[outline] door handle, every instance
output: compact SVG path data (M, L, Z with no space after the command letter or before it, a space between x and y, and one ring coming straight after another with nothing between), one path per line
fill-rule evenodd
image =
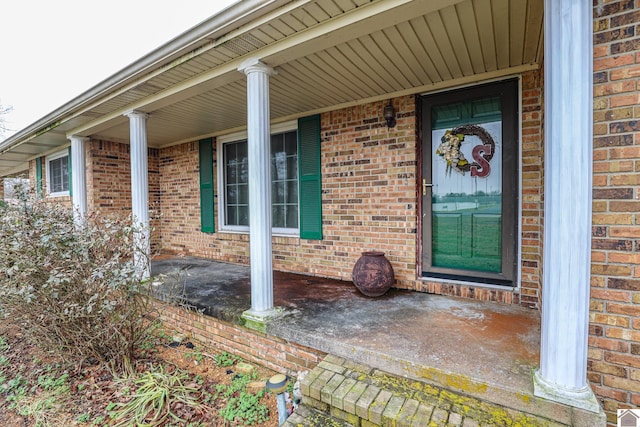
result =
M431 183L427 183L425 178L424 180L423 178L422 183L422 192L423 196L426 196L427 192L427 188L429 187L433 187L433 184Z

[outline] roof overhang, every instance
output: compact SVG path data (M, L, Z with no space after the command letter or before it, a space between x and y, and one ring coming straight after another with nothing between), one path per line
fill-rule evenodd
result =
M277 71L270 79L271 119L277 122L357 104L408 94L426 92L518 73L539 67L542 55L543 0L245 0L235 4L167 43L8 139L0 143L0 177L26 169L29 160L67 144L69 135L87 136L97 139L127 142L129 137L128 120L123 114L132 109L149 113L147 142L157 148L240 130L246 126L246 77L237 68L248 58L257 58Z

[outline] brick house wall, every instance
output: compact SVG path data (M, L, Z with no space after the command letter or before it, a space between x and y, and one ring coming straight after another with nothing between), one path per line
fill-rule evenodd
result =
M131 215L132 206L131 195L131 176L129 144L98 140L89 140L85 145L87 192L87 206L89 212L99 212L111 215ZM159 252L159 232L161 225L159 220L160 192L159 165L159 149L148 148L148 174L150 217L150 227L152 231L152 252Z
M521 75L522 97L522 235L521 288L514 290L464 286L418 279L418 250L420 227L418 220L418 166L416 96L405 96L393 100L397 115L397 125L388 130L381 112L388 101L380 101L321 114L321 151L324 240L317 241L288 236L273 236L273 264L275 269L350 281L353 266L363 251L376 250L385 252L394 267L397 288L536 307L539 301L542 222L541 190L542 182L542 80L540 70ZM236 263L249 264L249 238L248 234L220 231L209 234L200 231L198 142L194 141L161 149L149 149L149 188L152 234L152 249L156 252L196 256ZM129 144L91 139L86 145L88 211L128 215L131 211ZM214 175L217 184L216 145L214 140ZM31 161L30 176L35 177L35 162ZM215 207L216 227L219 220L217 201Z
M388 129L382 117L382 111L387 102L377 102L324 113L321 117L321 146L323 214L323 241L314 241L290 237L273 237L274 269L346 280L350 280L352 269L361 252L368 250L383 250L395 269L396 287L407 289L537 307L539 301L542 222L541 188L542 184L542 72L526 72L522 77L522 271L521 289L517 292L416 280L418 267L417 181L418 177L416 102L414 95L393 99L397 115L397 127ZM210 234L200 233L198 143L194 141L159 150L161 224L160 241L162 253L198 256L236 263L249 263L248 235L221 231ZM217 202L215 208L216 227L219 219ZM214 161L214 175L217 184L217 168ZM214 140L214 160L216 156L216 145Z
M640 138L638 78L640 74L640 56L638 32L640 21L639 5L633 1L618 1L594 6L594 100L593 229L590 328L588 360L588 377L595 392L602 400L610 425L616 425L615 409L640 407L640 291L640 214Z

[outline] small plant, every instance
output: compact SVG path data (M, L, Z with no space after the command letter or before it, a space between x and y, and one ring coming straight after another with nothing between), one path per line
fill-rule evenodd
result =
M199 363L204 359L204 355L199 351L194 351L196 352L191 352L185 353L185 358L188 360L194 360Z
M265 394L264 389L254 394L247 392L247 387L250 382L258 377L255 372L253 375L248 375L240 374L236 375L228 386L217 384L216 391L220 397L227 399L226 405L220 410L219 414L224 420L245 425L254 425L268 420L269 416L268 406L260 402Z
M82 413L76 417L77 422L84 423L88 422L91 418L91 414L87 413Z
M239 422L245 425L253 425L267 421L269 417L269 412L267 406L261 403L261 400L264 395L264 390L254 394L243 391L236 397L231 397L224 408L220 412L220 416L229 421Z
M172 373L167 374L161 366L156 370L147 372L132 381L136 390L129 401L125 403L110 403L106 409L115 422L114 427L135 425L156 426L171 422L187 423L174 410L174 406L178 403L185 407L200 408L199 395L199 385L193 382L187 373L176 370Z
M220 353L213 356L213 358L217 365L221 367L228 367L233 365L241 359L238 357L225 351Z
M92 422L92 425L97 426L104 426L105 424L105 417L103 416L99 416L95 418L94 418Z

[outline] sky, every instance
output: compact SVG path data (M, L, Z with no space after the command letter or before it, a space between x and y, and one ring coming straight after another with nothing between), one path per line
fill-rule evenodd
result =
M0 4L0 105L13 107L13 112L3 116L8 132L0 136L0 141L35 122L87 90L139 59L146 54L230 5L237 0L105 0L99 1L77 0L12 0Z

